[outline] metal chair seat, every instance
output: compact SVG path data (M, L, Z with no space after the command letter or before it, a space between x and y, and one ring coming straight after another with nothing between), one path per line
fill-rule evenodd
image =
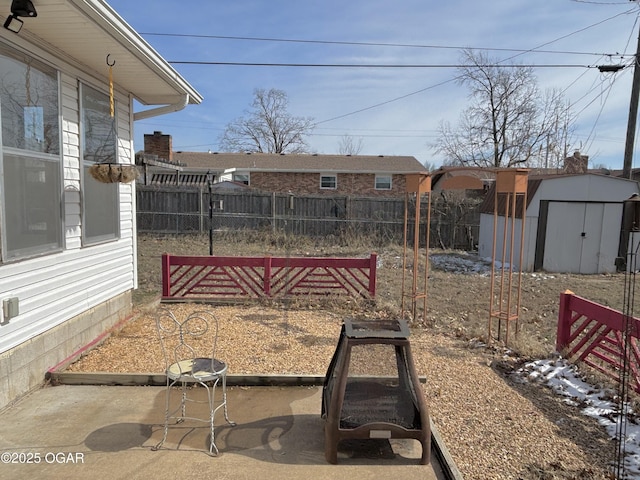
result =
M211 382L219 379L222 375L226 375L227 369L227 364L221 360L202 357L189 359L174 363L170 365L166 372L167 376L174 381L193 383L207 382Z

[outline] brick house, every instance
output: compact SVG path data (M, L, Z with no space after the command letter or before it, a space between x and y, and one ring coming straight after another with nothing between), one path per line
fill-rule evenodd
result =
M219 182L234 182L247 185L252 189L277 193L293 193L299 195L348 195L378 197L396 197L405 193L405 174L426 173L426 168L413 156L386 156L306 154L225 153L211 152L189 152L173 151L171 136L157 132L144 136L145 144L144 153L138 156L137 163L143 168L141 183L152 185L206 185L208 181Z

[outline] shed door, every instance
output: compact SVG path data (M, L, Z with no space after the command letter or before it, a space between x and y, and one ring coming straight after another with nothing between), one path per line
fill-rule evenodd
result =
M549 202L543 262L543 269L552 272L566 272L588 274L614 272L618 246L622 208L622 204L616 204L573 202Z

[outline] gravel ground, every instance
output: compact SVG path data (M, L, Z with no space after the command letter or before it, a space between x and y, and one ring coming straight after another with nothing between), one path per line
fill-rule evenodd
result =
M519 383L510 373L526 359L546 358L553 355L560 293L568 289L589 300L622 310L624 285L624 275L525 274L522 279L522 306L519 323L520 335L509 343L509 357L504 348L486 348L481 345L486 339L489 300L489 277L476 271L479 258L464 252L430 252L431 264L429 275L427 316L420 319L412 331L412 345L419 375L426 376L425 395L432 416L461 473L467 480L500 479L534 480L607 479L607 466L614 458L615 444L594 419L582 415L577 408L569 406L544 386ZM316 305L211 307L220 321L219 356L228 361L231 373L324 375L337 340L344 316L398 318L402 275L401 247L390 245L369 245L360 239L313 241L299 237L251 235L228 237L216 231L214 251L217 255L366 256L373 251L379 252L378 285L375 305L333 303L329 309ZM71 371L162 372L164 368L153 321L153 312L142 308L159 295L160 287L160 255L165 252L188 255L207 255L208 239L199 235L157 236L141 234L138 238L139 289L133 295L141 313L134 321L71 367ZM196 306L172 304L177 314L182 315ZM459 263L470 265L468 274L460 274Z
M523 384L513 380L510 373L519 360L506 356L503 350L486 348L461 336L444 335L433 329L418 328L412 330L411 340L418 374L427 378L424 393L433 419L464 478L469 479L607 479L606 466L614 457L614 444L594 420L580 414L578 410L565 404L545 387ZM291 307L243 306L211 306L175 304L168 306L180 317L195 309L208 309L214 312L220 323L220 339L217 356L228 361L231 373L263 374L278 373L324 375L337 341L342 320L342 315L319 309L295 309ZM160 372L164 369L153 320L154 309L142 312L122 330L70 367L68 371ZM384 368L377 368L369 374L384 374Z

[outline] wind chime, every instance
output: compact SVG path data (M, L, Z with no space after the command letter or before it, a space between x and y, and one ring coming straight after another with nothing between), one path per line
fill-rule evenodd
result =
M103 162L96 163L89 168L89 172L94 179L102 183L130 183L138 177L138 171L135 165L125 164L120 164L116 162ZM115 106L114 93L113 68L116 62L109 60L110 55L107 55L106 62L109 69L109 95L110 113L112 133L114 134L114 138L117 138L117 133L115 130Z

